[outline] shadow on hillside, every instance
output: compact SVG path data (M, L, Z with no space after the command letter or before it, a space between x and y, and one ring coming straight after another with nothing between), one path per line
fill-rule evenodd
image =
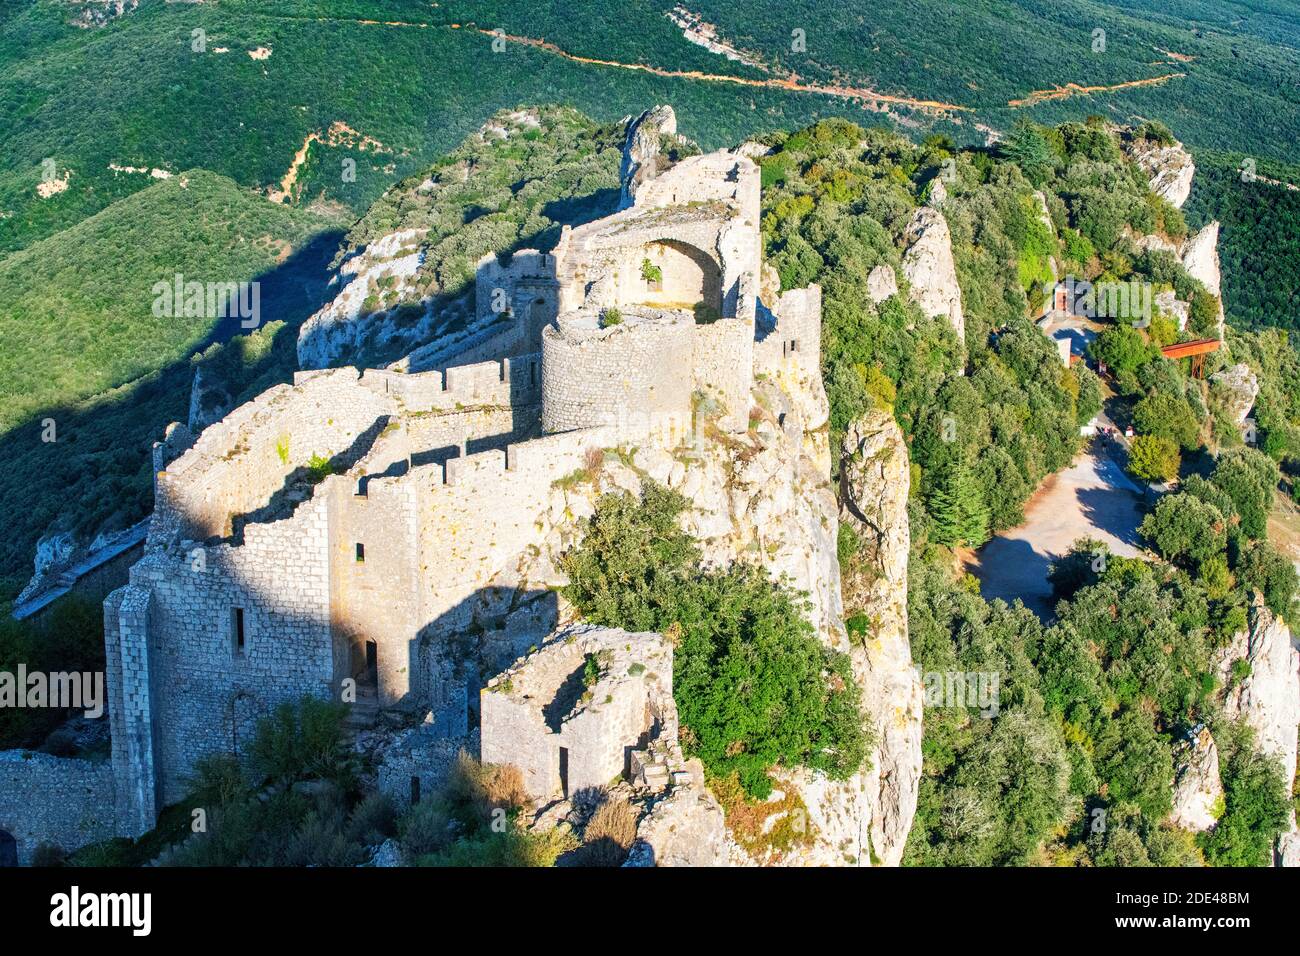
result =
M84 535L131 526L152 511L151 447L171 421L187 421L194 368L188 357L80 404L46 408L0 437L0 495L6 503L8 534L0 538L0 576L26 583L37 540L54 525ZM331 274L329 264L344 232L328 229L277 266L253 278L260 284L262 322L283 321L270 349L250 364L240 364L229 390L238 402L279 382L290 380L296 365L297 327L322 304ZM223 319L188 349L190 356L244 333L238 319ZM56 442L42 441L45 420L54 421ZM147 316L138 321L159 321Z

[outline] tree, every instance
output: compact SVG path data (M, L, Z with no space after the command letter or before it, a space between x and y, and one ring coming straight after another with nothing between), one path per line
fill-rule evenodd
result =
M1136 477L1145 481L1170 481L1177 478L1181 461L1177 445L1168 438L1155 435L1140 435L1135 438L1131 444L1129 456L1129 470Z
M1133 411L1133 425L1140 432L1169 439L1175 442L1185 451L1193 450L1199 446L1199 425L1191 408L1186 401L1163 392L1154 392L1137 403Z
M1272 506L1279 473L1276 463L1264 453L1254 449L1245 448L1227 451L1221 455L1211 478L1212 483L1229 497L1240 520L1241 531L1252 539L1263 539L1266 534L1268 513Z
M1273 842L1288 824L1290 809L1286 796L1284 777L1279 760L1264 757L1247 738L1235 747L1223 765L1224 813L1215 827L1200 837L1207 861L1213 866L1267 866L1271 864Z
M1133 373L1143 364L1158 356L1160 352L1149 344L1139 331L1128 325L1117 325L1104 329L1091 344L1090 351L1095 359L1107 365L1114 374Z
M1152 513L1145 518L1139 530L1161 556L1170 561L1193 570L1205 562L1223 555L1226 547L1226 532L1224 519L1217 509L1195 497L1184 493L1163 496Z
M935 489L930 499L930 508L934 523L931 537L937 542L951 547L961 544L978 547L989 538L989 511L983 500L980 490L970 471L963 463L953 462L943 468L935 483Z
M1250 545L1243 551L1238 563L1237 572L1242 585L1261 594L1269 608L1276 614L1283 617L1289 616L1293 599L1297 589L1297 573L1293 564L1266 540L1261 540Z
M1025 119L1019 119L1001 144L1001 151L1003 155L1020 166L1025 175L1036 185L1040 185L1048 179L1059 162L1059 158L1041 127Z

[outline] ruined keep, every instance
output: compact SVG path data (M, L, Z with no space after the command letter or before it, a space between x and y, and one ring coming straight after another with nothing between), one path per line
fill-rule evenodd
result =
M550 642L489 681L481 693L481 751L484 762L518 766L531 796L541 804L588 789L600 789L616 779L638 777L648 785L667 782L667 762L652 755L664 748L679 766L682 761L677 741L677 711L672 695L673 646L659 633L629 633L619 629L580 627L556 635Z
M346 699L349 690L426 720L416 740L460 738L496 723L509 696L479 691L560 625L554 587L564 580L554 569L521 573L558 527L550 499L556 485L609 448L673 451L696 426L702 405L724 432L748 428L754 380L819 383L820 290L777 290L767 276L768 301L760 301L759 170L742 151L720 151L670 164L655 146L674 131L662 107L629 125L623 210L564 232L555 250L486 257L479 265L475 322L451 361L432 369L404 360L386 368L303 371L195 434L175 424L155 449L155 505L143 556L104 604L112 742L112 830L134 836L151 828L161 807L182 797L195 761L209 753L244 751L258 719L280 703L309 695ZM567 776L591 781L610 770L658 780L664 755L627 756L644 742L646 701L619 686L628 737L589 765L574 757ZM671 699L671 655L659 675L658 699ZM585 719L576 713L558 737L577 734ZM492 761L499 737L484 735L484 758ZM548 769L538 791L555 788Z

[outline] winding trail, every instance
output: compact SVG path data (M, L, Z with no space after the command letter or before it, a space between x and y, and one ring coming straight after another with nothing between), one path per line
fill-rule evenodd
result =
M1026 98L1008 101L1008 107L1019 108L1036 105L1040 103L1099 93L1113 92L1135 88L1161 85L1173 79L1187 77L1186 73L1178 72L1145 79L1128 81L1112 85L1083 86L1074 82L1048 90L1033 91Z
M509 34L500 30L483 28L471 23L442 24L414 21L386 21L340 17L303 17L268 15L269 19L378 26L388 28L464 30L517 45L531 47L575 63L640 72L664 78L729 84L753 88L762 88L904 107L940 115L962 112L973 113L975 108L933 100L917 99L905 96L882 93L869 88L801 82L796 75L755 78L726 74L716 74L693 70L678 70L646 64L590 57L572 53L545 39Z

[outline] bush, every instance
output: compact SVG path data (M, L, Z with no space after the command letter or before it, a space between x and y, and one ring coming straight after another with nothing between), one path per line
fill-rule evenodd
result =
M1145 518L1139 530L1157 552L1165 559L1193 570L1199 568L1203 563L1222 556L1226 547L1226 532L1224 519L1216 508L1188 494L1179 493L1163 497L1152 512Z
M1236 746L1222 765L1225 806L1225 812L1213 829L1201 835L1200 840L1207 862L1215 866L1270 866L1273 843L1289 822L1290 807L1286 798L1285 783L1280 763L1259 753L1247 738Z
M354 767L344 744L342 724L347 712L343 704L305 696L297 703L281 703L269 717L259 721L248 752L249 767L257 780L266 780L283 785L296 780L314 778L330 780L347 789L355 783Z
M594 812L583 833L583 843L574 860L582 866L605 867L619 867L625 860L637 834L637 815L625 799L603 801Z
M1178 478L1181 460L1177 444L1168 438L1155 435L1139 435L1131 443L1129 457L1129 471L1136 477L1145 481L1167 482Z
M1190 406L1183 400L1162 392L1155 392L1138 402L1133 411L1133 425L1141 433L1165 438L1175 442L1186 452L1198 448L1200 427Z
M566 554L560 563L570 580L564 594L592 623L681 634L674 660L674 694L679 708L684 748L717 776L736 771L750 794L764 797L772 790L768 772L775 766L805 766L844 780L862 765L867 747L858 689L847 656L821 646L795 599L757 567L737 566L724 570L702 568L694 541L677 524L684 498L647 480L642 502L627 495L605 495L600 499L582 544Z
M1262 595L1268 607L1276 614L1288 618L1297 588L1297 574L1293 564L1266 541L1259 541L1252 544L1243 551L1237 566L1237 572L1242 585Z

